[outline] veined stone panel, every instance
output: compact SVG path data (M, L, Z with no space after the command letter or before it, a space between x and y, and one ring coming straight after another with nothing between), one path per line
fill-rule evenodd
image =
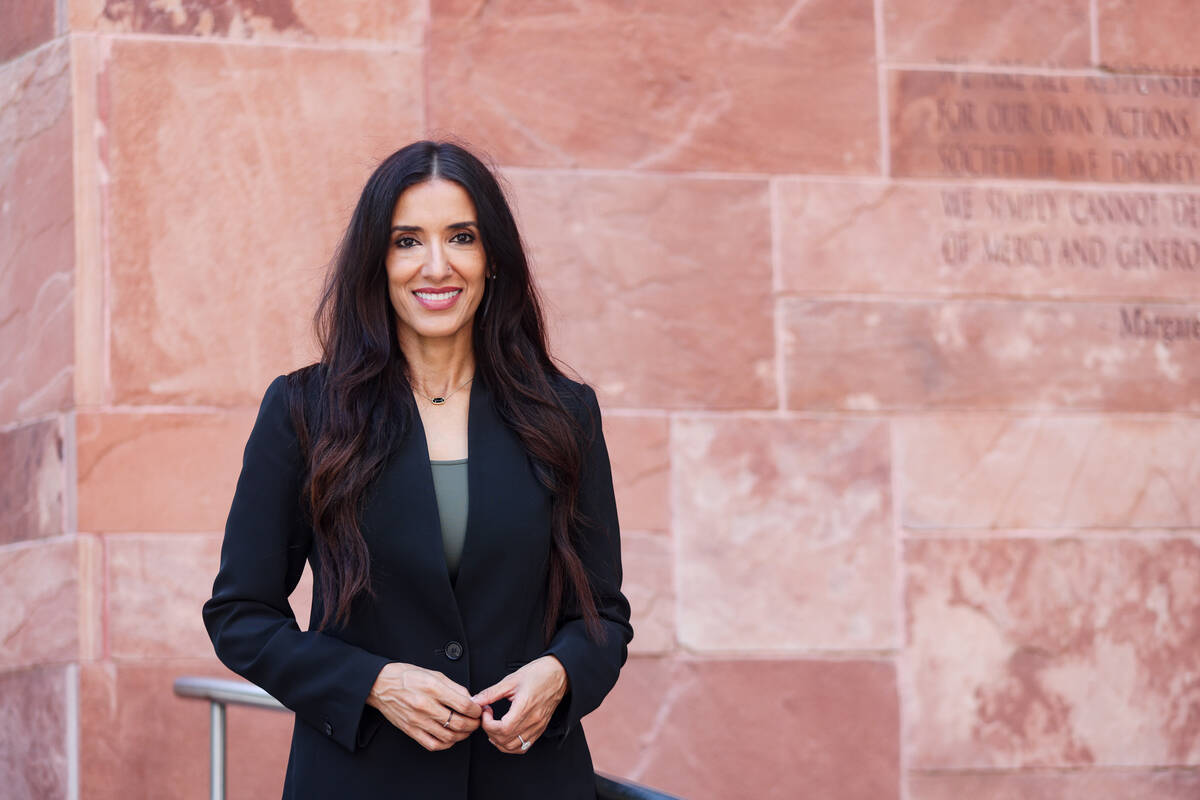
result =
M32 423L0 433L0 507L0 545L22 540L53 537L65 533L66 469L64 462L64 439L58 418Z
M123 660L166 658L203 658L213 653L212 645L203 624L201 606L212 595L212 585L219 563L221 536L216 534L131 535L105 536L109 650L113 658Z
M33 666L70 663L79 656L79 584L77 544L74 538L65 536L47 540L24 542L0 549L0 579L4 600L0 605L0 672Z
M209 762L209 703L173 696L173 681L178 677L190 675L239 679L213 659L178 659L140 663L103 663L83 665L80 669L79 712L79 764L81 795L89 800L127 800L131 798L154 798L164 800L192 800L207 790ZM294 715L260 709L231 707L227 710L227 783L229 800L256 800L281 794Z
M1126 299L1153 298L1169 301L1200 298L1200 194L1190 191L1081 186L1073 190L1000 183L913 183L781 179L775 183L782 287L785 292L809 295L825 293L937 294Z
M676 604L674 570L675 543L668 537L660 534L623 530L621 534L621 553L623 576L621 589L631 604L631 622L634 628L634 638L629 646L630 653L638 655L668 653L675 649L676 629Z
M379 159L419 136L423 126L420 54L405 51L349 50L116 39L101 71L102 119L107 128L109 256L112 267L112 387L117 403L256 404L271 376L311 361L316 352L310 322L325 269L364 183Z
M899 713L894 666L889 662L856 660L688 660L631 658L604 704L583 720L597 768L694 800L828 798L843 800L896 800L900 799Z
M770 408L776 406L773 320L772 316L769 206L766 181L654 175L627 176L512 170L508 174L520 226L546 306L554 350L599 392L602 408Z
M4 7L4 24L0 28L0 62L8 61L49 40L55 35L56 12L56 3L51 0L6 0Z
M787 298L781 302L788 408L804 410L953 409L1002 410L1200 411L1200 306L1191 305L929 300L864 301Z
M666 531L669 527L669 423L666 416L629 416L621 414L605 414L603 418L604 433L612 467L614 488L622 530Z
M1186 76L1123 75L1071 76L1058 74L982 73L898 69L888 72L892 175L899 176L981 179L1022 178L1124 183L1200 184L1200 80Z
M801 4L772 0L730 10L719 4L687 4L549 3L529 8L520 3L436 4L430 40L430 106L433 125L463 134L505 165L763 172L878 173L879 129L872 1L868 0L822 0Z
M127 32L238 39L305 41L356 39L414 47L420 46L427 18L425 4L414 0L279 0L270 3L257 0L189 0L185 2L164 3L157 0L68 0L72 30L94 30L104 32Z
M912 800L1069 800L1191 800L1200 795L1200 769L1137 769L1101 767L1093 770L1073 770L1054 773L1041 772L935 773L912 773L908 779L908 797Z
M1013 529L1017 528L1200 529L1200 421L1184 418L1025 417L966 415L896 420L895 431L898 504L901 524L909 529Z
M909 763L917 769L973 769L1107 765L1194 765L1200 762L1200 732L1194 723L1200 710L1200 653L1194 645L1200 635L1200 542L1183 538L1144 540L908 540L905 545L908 646L904 652L905 691L910 699L904 733L911 755Z
M202 532L223 530L241 467L243 451L255 418L254 410L223 413L80 413L77 417L78 508L79 530L91 532Z
M61 666L28 669L0 674L0 730L4 731L3 745L0 749L0 783L6 798L37 800L68 797L69 773L71 768L67 749L68 729L72 712L69 708L68 684L75 679L71 668Z
M775 420L732 418L681 418L674 421L672 478L673 534L678 544L679 640L684 646L697 650L730 652L888 649L897 646L897 621L893 590L895 574L888 432L887 423L871 420Z
M0 426L68 408L72 398L74 353L72 119L69 46L64 38L0 66ZM34 4L20 2L5 8L19 17Z
M1106 68L1118 71L1180 74L1195 77L1200 66L1200 60L1194 44L1200 34L1200 22L1195 4L1189 0L1154 0L1148 3L1135 0L1097 0L1097 30L1100 64Z
M888 62L1021 64L1031 66L1083 67L1090 65L1089 18L1089 0L1022 0L1005 3L990 3L973 0L883 0L883 20Z

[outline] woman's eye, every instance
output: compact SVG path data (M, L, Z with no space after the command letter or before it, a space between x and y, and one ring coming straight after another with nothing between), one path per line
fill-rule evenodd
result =
M451 240L461 244L469 244L475 241L475 238L473 234L467 231L462 231L455 235Z
M394 246L403 249L411 248L419 243L412 237L405 236L397 239Z

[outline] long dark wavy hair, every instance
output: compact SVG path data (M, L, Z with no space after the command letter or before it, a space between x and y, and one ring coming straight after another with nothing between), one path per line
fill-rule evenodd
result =
M462 185L473 202L490 278L472 323L475 366L491 390L498 413L524 444L539 480L551 494L551 544L544 637L550 641L560 613L573 597L593 639L604 638L593 594L573 540L587 523L577 506L582 464L581 429L549 380L563 374L550 356L541 306L514 217L496 177L481 160L456 142L423 140L409 144L385 159L367 180L329 270L313 323L322 354L319 362L291 373L288 383L289 404L304 467L300 500L314 532L316 594L323 610L318 629L347 623L356 596L372 593L368 551L358 517L369 485L382 469L390 449L409 432L416 409L406 359L398 344L396 317L389 297L386 267L394 208L404 189L437 177ZM304 401L313 379L323 387L315 408Z

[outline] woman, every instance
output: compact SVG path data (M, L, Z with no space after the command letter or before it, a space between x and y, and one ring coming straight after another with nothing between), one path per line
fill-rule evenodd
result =
M250 435L226 528L218 576L202 615L218 656L228 668L261 686L297 714L283 794L287 798L595 798L594 773L580 718L597 707L616 681L633 634L621 585L619 533L610 469L595 392L560 373L548 353L542 315L513 216L494 176L476 157L454 143L419 141L392 154L369 177L342 241L316 315L322 360L271 381ZM308 631L300 630L287 600L308 560L314 572L314 596Z

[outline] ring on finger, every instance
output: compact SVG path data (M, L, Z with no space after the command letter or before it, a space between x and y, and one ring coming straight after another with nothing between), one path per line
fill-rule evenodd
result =
M526 751L532 745L532 741L528 741L524 740L522 736L518 733L518 738L521 742L521 746L520 748L522 752Z
M455 712L451 708L449 715L445 722L444 721L441 727L448 728Z

